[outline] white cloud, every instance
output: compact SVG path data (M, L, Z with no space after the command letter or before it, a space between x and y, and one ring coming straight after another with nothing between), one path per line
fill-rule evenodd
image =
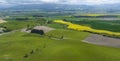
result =
M43 2L48 3L56 3L69 4L107 4L116 3L120 3L120 0L0 0L0 3L13 3L11 4L16 3L16 4L21 3L33 3L34 4Z
M120 1L120 0L87 0L84 2L94 4L108 4L115 3L119 3Z
M120 3L120 0L67 0L67 3L74 4L89 4L91 5L94 4L92 5L97 4L109 4L116 3Z
M6 3L8 2L4 0L0 0L0 3Z
M55 3L58 3L60 1L58 0L40 0L43 2Z

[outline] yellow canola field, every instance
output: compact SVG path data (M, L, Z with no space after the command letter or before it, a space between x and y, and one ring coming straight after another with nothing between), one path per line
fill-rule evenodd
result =
M101 16L105 14L103 14L85 14L85 16Z
M62 20L54 20L54 22L63 24L68 25L68 28L71 29L81 31L87 31L95 33L104 34L111 35L120 36L120 33L118 32L113 32L105 30L97 30L92 28L88 26L86 26L75 24L68 22L66 22Z

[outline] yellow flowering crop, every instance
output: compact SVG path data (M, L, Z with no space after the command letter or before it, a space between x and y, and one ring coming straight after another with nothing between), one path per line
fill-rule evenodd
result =
M105 14L103 14L85 14L85 16L101 16Z
M111 35L120 36L120 33L118 32L113 32L105 30L97 30L92 28L88 26L86 26L75 24L68 22L66 22L62 20L54 20L54 22L63 24L68 25L68 28L71 29L77 30L80 31L87 31L96 33L105 34Z

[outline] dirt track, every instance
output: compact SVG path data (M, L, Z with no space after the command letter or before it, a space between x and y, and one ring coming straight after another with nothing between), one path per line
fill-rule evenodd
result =
M93 44L105 46L115 47L120 48L120 39L113 38L107 37L100 35L94 34L92 34L84 40L83 41L83 42Z

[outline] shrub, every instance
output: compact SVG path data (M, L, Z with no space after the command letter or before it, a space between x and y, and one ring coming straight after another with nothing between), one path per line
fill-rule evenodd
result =
M42 30L33 29L32 31L31 29L31 33L36 33L37 34L44 35L44 31Z

